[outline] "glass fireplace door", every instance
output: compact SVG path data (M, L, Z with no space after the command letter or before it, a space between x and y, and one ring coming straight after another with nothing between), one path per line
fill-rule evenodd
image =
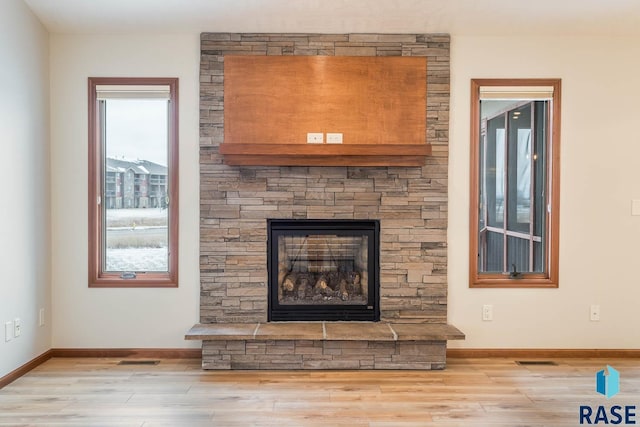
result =
M270 263L269 267L270 297L270 320L377 320L377 245L376 221L280 221L272 220L270 224Z

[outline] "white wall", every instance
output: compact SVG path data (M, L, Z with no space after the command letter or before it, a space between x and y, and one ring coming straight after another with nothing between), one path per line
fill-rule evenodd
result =
M640 87L637 83L637 71L640 66L640 44L628 38L557 38L508 36L499 38L483 37L454 37L452 45L452 79L449 232L449 321L467 334L467 341L451 344L457 347L488 348L640 348L640 277L638 270L640 251L640 216L631 216L631 199L640 199ZM562 79L560 247L560 284L558 289L468 289L469 171L469 115L470 79L493 77L557 77ZM481 321L482 304L494 304L494 321ZM601 322L589 321L590 304L601 304Z
M110 35L101 36L51 35L52 225L53 347L58 348L174 348L198 346L200 342L184 342L184 334L199 318L199 196L198 155L199 151L198 108L199 38L196 34L163 36ZM180 197L179 287L168 289L153 288L109 289L88 288L87 281L87 155L87 77L119 76L124 77L179 77Z
M0 377L14 370L50 348L50 321L44 327L38 327L38 314L41 307L50 312L50 254L49 127L48 33L21 0L5 0L0 3L0 78L3 94L0 98L0 133L1 155L0 180L2 187L0 198L0 288ZM21 318L22 332L19 337L5 343L4 323Z
M640 238L640 217L630 216L631 199L640 199L640 143L636 125L640 111L640 87L634 83L640 62L640 45L625 38L465 37L452 35L452 76L449 253L449 321L467 333L467 341L450 343L452 347L487 348L640 348L639 320L640 278L635 272ZM198 35L134 36L75 36L51 35L52 180L53 347L175 347L198 346L182 340L183 333L198 320L199 302L198 255ZM88 289L87 282L86 147L87 143L86 82L88 76L176 76L180 78L180 184L181 196L180 287L176 289ZM469 79L491 77L562 77L562 149L560 283L559 289L468 289ZM589 305L601 304L601 322L589 322ZM482 304L494 305L494 321L481 321Z

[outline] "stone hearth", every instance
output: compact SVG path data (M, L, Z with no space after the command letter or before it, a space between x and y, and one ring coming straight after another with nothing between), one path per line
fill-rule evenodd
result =
M186 334L186 340L203 340L203 369L441 369L445 368L446 346L447 340L464 339L464 335L453 326L440 324L410 324L379 322L273 322L269 323L211 324L197 324Z

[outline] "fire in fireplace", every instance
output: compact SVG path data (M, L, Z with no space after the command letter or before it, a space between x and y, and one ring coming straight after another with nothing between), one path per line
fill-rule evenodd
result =
M357 320L378 321L380 316L379 309L379 222L374 220L279 220L271 219L268 224L269 321L296 320Z

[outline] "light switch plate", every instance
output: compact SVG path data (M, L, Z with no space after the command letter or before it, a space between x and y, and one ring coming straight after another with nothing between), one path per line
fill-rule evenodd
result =
M640 200L632 200L632 205L631 212L632 216L640 216Z
M5 340L6 342L11 340L13 337L13 331L14 333L13 326L13 322L10 321L5 323Z

